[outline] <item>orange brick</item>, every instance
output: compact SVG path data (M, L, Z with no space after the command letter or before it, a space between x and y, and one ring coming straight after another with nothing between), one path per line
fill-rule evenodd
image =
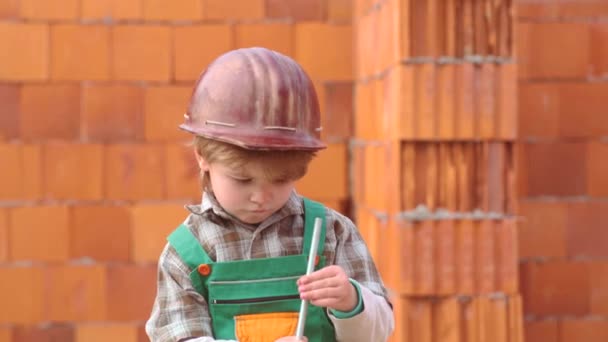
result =
M476 84L475 94L477 115L476 126L476 136L482 139L495 139L496 128L497 124L497 119L495 111L495 105L496 101L494 91L496 79L495 65L489 63L485 63L476 69Z
M555 257L562 258L566 256L566 229L568 216L567 215L568 206L565 202L557 201L542 201L521 201L520 206L520 214L523 218L519 222L518 236L519 240L519 258L533 258L538 257L551 258Z
M49 62L48 58L49 44L49 30L48 25L0 22L0 51L20 51L16 54L6 55L3 61L0 65L0 79L12 81L25 80L44 80L48 77L49 71Z
M81 14L83 19L103 19L110 18L115 20L134 19L141 19L143 16L143 4L142 0L82 0L81 7Z
M324 21L326 14L325 1L321 0L266 0L266 16L272 18L289 19L295 21Z
M170 28L161 26L146 26L118 25L113 27L112 36L113 47L112 60L112 77L119 80L168 81L171 77L170 73L171 67L171 45Z
M479 328L482 322L481 314L479 311L479 297L474 297L467 299L461 303L461 316L463 320L461 328L462 337L462 341L469 342L486 342L480 338L479 333Z
M558 336L558 322L554 318L549 320L531 321L526 320L525 325L525 341L532 341L555 342L559 342Z
M146 266L124 265L114 265L108 267L107 276L107 294L108 320L117 321L140 321L147 320L150 314L156 293L156 285L157 274L155 265ZM133 284L142 284L142 286L133 286Z
M588 264L584 262L556 261L537 263L528 262L521 265L521 287L526 314L545 315L585 315L590 313L590 277Z
M604 258L608 256L608 252L605 247L608 242L608 232L604 229L606 220L608 219L608 203L600 201L579 201L570 203L568 205L567 237L566 238L568 249L568 256L574 257L591 258Z
M604 43L608 40L608 25L605 23L597 23L591 25L591 41L590 45L591 53L590 51L591 56L592 74L600 76L606 76L608 73L608 44ZM604 10L608 13L608 5L604 3Z
M577 342L581 341L590 342L602 342L608 340L608 323L605 319L601 320L587 319L565 319L560 322L560 342Z
M474 82L475 68L472 64L464 63L455 66L456 70L455 93L455 112L456 132L456 136L461 139L470 139L474 138L475 108L475 99Z
M440 139L453 139L455 135L455 129L456 123L454 119L455 111L454 112L455 94L455 65L445 64L447 65L442 65L437 68L437 82L436 86L438 91L435 93L434 100L436 101L437 121L437 137Z
M3 169L4 174L0 179L0 200L8 200L25 199L32 200L41 198L41 169L41 159L40 146L36 145L18 145L0 144L0 165L6 166Z
M17 18L19 15L19 11L18 0L3 0L0 4L0 18L5 19ZM0 341L5 342L6 342L1 339L0 340Z
M332 80L351 80L353 77L353 66L352 55L353 51L352 42L352 27L349 25L331 25L319 23L304 23L296 25L296 38L295 53L296 59L313 79Z
M329 82L324 85L326 95L324 109L321 113L321 117L323 130L321 133L323 140L331 142L336 141L341 142L353 136L352 118L353 116L353 104L354 88L352 82Z
M608 263L605 261L594 261L590 266L590 292L591 314L594 315L599 315L606 316L608 313Z
M6 267L0 267L0 277L3 281L0 282L0 302L3 303L0 313L0 324L5 323L12 323L29 324L38 323L46 319L45 312L45 284L44 269L39 267Z
M518 108L517 104L519 100L517 90L520 85L517 80L517 65L514 63L496 65L494 89L495 106L494 110L496 114L495 134L498 139L505 139L514 140L518 133L517 129L518 115Z
M191 87L173 86L162 86L158 87L147 87L145 91L144 100L144 115L145 135L146 141L187 140L190 136L178 128L179 124L183 123L183 115L187 108L189 99L192 92Z
M51 78L59 80L107 80L110 76L109 56L110 50L110 30L107 26L93 25L60 24L51 27L51 33Z
M13 334L13 328L10 326L0 326L0 342L13 342L13 338L12 340Z
M193 148L182 144L168 144L166 147L167 158L166 170L167 184L167 197L170 199L185 199L193 201L198 201L201 196L201 187L199 173L199 168L195 160Z
M139 205L132 208L132 230L133 260L137 262L156 262L163 248L167 243L166 239L173 230L182 223L189 213L182 205Z
M49 286L48 298L49 304L49 319L55 321L79 321L102 320L106 317L106 270L104 266L98 265L64 265L60 266L52 266L48 269L49 277L48 276Z
M342 199L348 197L347 182L347 146L343 143L341 144L330 144L327 149L320 152L313 160L309 166L306 176L297 182L297 186L298 192L305 196L332 199Z
M546 78L583 78L589 73L590 49L590 31L588 23L522 23L518 28L516 42L518 51L519 75L523 79ZM569 45L569 49L562 48Z
M157 145L118 144L112 145L106 148L104 171L105 178L104 183L106 187L106 198L114 200L128 200L159 199L164 198L163 174L164 162L162 147Z
M62 20L73 20L78 18L79 12L79 0L62 0L55 2L42 2L34 0L23 0L20 2L21 16L28 19L39 19Z
M233 20L262 19L265 11L264 6L264 0L204 0L205 15L205 19L210 20Z
M560 117L559 119L560 108L560 96L557 85L550 83L536 83L521 82L517 85L518 107L518 132L521 137L552 138L557 137L559 133Z
M19 137L20 100L21 89L18 85L0 84L0 103L2 103L2 107L0 107L0 141L5 141L17 138Z
M604 176L608 171L608 144L597 142L589 142L587 161L588 194L592 196L603 197L608 196L608 181Z
M69 221L68 208L59 206L46 206L42 207L24 207L11 209L9 216L9 246L10 258L13 260L29 260L54 262L67 260L69 253ZM47 243L52 240L54 243Z
M606 136L608 133L608 118L603 110L605 106L605 100L608 95L608 83L604 82L582 83L584 82L564 82L557 83L559 98L558 106L559 110L560 132L562 136L570 138Z
M408 298L404 296L394 295L390 297L393 305L394 316L395 318L395 330L393 334L389 340L391 342L396 342L409 341L409 329L410 331L409 322L409 313L410 311Z
M460 337L462 334L460 330L461 328L460 305L457 298L445 298L447 299L442 299L433 304L432 320L433 338L434 341L449 342L460 342Z
M9 238L8 234L9 230L8 211L7 209L0 208L0 263L6 262L8 259L8 248Z
M414 75L415 79L414 92L414 104L415 136L420 139L434 139L437 135L436 131L437 125L435 102L434 99L437 93L436 88L436 68L434 64L420 64L414 66Z
M432 307L431 302L427 299L415 299L410 302L409 319L408 325L410 328L408 341L425 342L433 342L432 335Z
M414 294L423 296L436 294L437 281L435 277L437 266L435 252L436 248L435 229L435 221L424 220L415 223L413 227L414 231L415 258L414 267Z
M203 20L203 0L183 0L168 2L161 0L143 0L143 12L145 20L158 20L169 21L192 20Z
M475 287L478 293L490 293L494 291L496 287L495 281L496 279L496 267L495 252L496 248L494 242L494 225L492 221L486 220L474 221L475 225L475 267L476 283Z
M455 222L451 220L440 220L436 222L436 230L435 237L436 241L435 248L436 248L437 268L436 272L437 278L436 294L441 295L451 295L456 293L456 236Z
M587 188L586 172L587 172L586 162L587 144L572 142L574 143L559 142L557 143L549 143L527 144L523 145L525 149L525 163L521 166L526 169L528 179L521 179L527 186L528 196L554 195L561 196L585 195ZM563 179L568 179L568 182L564 182ZM559 169L559 173L554 171Z
M173 49L175 68L175 79L179 81L189 81L197 79L210 63L222 54L233 49L232 26L226 25L218 25L209 24L207 25L201 25L178 27L174 28L174 44ZM199 42L206 42L204 45Z
M329 22L339 22L337 23L346 22L351 22L353 13L353 5L351 0L328 0L327 7L327 16Z
M293 25L289 24L273 23L266 23L264 24L243 24L235 26L235 48L242 48L259 46L274 50L289 56L294 56L294 32Z
M138 326L134 324L103 323L99 324L92 324L78 325L76 328L74 342L98 342L113 341L134 342L138 342Z
M61 324L38 324L40 325L32 326L28 325L15 327L13 333L13 338L12 342L27 342L31 341L50 342L61 341L70 342L74 341L74 331L73 326Z
M588 0L583 2L577 1L565 1L561 2L545 1L523 1L518 3L517 10L518 17L523 18L533 18L552 19L557 18L561 19L570 18L587 18L600 17L608 15L608 5L602 0Z
M77 139L79 135L80 97L80 89L78 85L58 84L28 84L23 86L21 100L21 138L29 140L60 139L70 140Z
M140 86L120 85L84 85L83 95L82 136L88 140L99 141L130 141L142 138L144 129L144 91Z
M473 223L471 220L460 220L455 222L456 224L456 273L457 293L462 294L473 294L475 290L475 233Z
M101 261L129 261L131 254L131 230L130 213L127 207L121 206L76 206L71 209L70 234L70 258L90 258Z
M102 177L102 166L103 150L101 145L84 144L52 143L44 146L43 151L45 171L44 176L45 196L50 199L71 200L101 200L103 192Z
M515 220L509 219L495 222L496 228L495 234L496 256L496 282L497 290L506 293L513 294L518 292L518 269L517 240L517 229Z

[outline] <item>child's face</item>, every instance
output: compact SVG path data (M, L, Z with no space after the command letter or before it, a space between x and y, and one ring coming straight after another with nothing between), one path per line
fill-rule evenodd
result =
M250 224L260 223L282 207L287 201L294 187L294 181L278 179L271 180L266 177L263 167L258 163L250 163L240 168L233 168L221 163L207 163L200 157L199 162L202 171L208 171L213 192L220 205L229 213L243 222Z

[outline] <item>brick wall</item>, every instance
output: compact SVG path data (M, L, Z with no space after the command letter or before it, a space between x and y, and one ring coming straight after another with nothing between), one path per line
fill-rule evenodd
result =
M608 2L599 0L583 1L538 1L520 0L518 8L517 45L519 60L519 129L521 140L519 179L521 198L520 206L523 219L520 232L520 269L526 317L525 321L527 342L596 342L608 340L608 236L607 226L608 215L606 174L608 170L608 146L605 139L608 134L608 32Z
M393 297L397 326L393 341L406 342L511 342L522 341L522 303L518 287L517 258L515 162L514 145L516 137L516 67L513 52L511 1L405 0L356 0L353 21L356 39L354 138L352 142L355 213L358 223Z
M50 341L75 342L110 341L133 342L146 340L142 325L149 315L156 288L155 264L168 233L187 216L182 204L197 201L200 196L197 173L186 135L178 130L195 78L214 57L233 48L260 45L275 49L298 59L315 82L323 111L324 140L330 145L311 165L310 174L297 185L300 192L345 212L350 198L348 183L348 140L351 134L353 86L351 3L347 0L189 0L171 1L145 0L64 0L58 1L0 0L0 226L0 342Z

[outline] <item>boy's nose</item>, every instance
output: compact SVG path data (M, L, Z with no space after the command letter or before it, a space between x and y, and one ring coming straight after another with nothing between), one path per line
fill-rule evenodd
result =
M258 204L263 204L269 201L272 197L272 190L267 187L261 187L263 188L256 189L251 195L250 200L255 203Z

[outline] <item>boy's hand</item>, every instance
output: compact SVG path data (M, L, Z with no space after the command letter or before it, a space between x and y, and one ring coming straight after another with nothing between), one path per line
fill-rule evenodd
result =
M299 287L300 297L305 300L309 300L314 305L328 308L343 312L350 312L356 307L358 300L357 292L354 286L349 280L345 272L340 266L332 265L311 273L310 275L301 277L297 282Z
M275 341L276 342L306 342L308 341L306 337L302 337L301 340L294 336L290 336L286 337L283 337Z

